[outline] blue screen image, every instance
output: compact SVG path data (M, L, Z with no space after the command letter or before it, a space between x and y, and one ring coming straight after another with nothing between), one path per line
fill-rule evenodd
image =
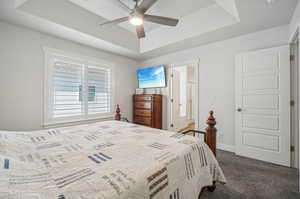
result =
M137 73L139 84L139 88L152 88L165 87L166 85L165 71L165 67L163 66L159 66L157 67L149 68L138 70Z

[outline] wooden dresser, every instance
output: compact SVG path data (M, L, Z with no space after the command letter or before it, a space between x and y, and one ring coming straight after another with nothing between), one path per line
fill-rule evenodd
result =
M146 94L144 95L134 95L133 98L133 121L134 123L143 125L148 126L154 128L162 129L162 95L150 94Z

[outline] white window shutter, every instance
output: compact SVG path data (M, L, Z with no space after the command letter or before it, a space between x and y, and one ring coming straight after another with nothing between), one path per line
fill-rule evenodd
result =
M82 100L80 98L80 91L83 84L83 65L78 64L74 63L68 63L63 60L59 60L55 59L54 63L52 79L53 86L52 97L53 98L52 115L53 118L69 117L76 116L80 116L84 115L84 109Z
M111 71L109 68L89 65L87 68L87 82L88 88L87 86L88 94L88 113L91 114L106 114L111 112L111 101L112 97L111 82Z
M66 54L58 50L46 49L45 52L46 61L45 96L45 104L44 125L47 126L62 123L76 122L86 120L92 120L102 118L109 118L113 116L112 105L112 72L113 66L104 61L94 59L66 53Z

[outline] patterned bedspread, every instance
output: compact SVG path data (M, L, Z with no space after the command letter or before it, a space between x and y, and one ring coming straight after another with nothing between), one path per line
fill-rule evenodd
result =
M136 199L197 199L202 187L209 185L214 181L225 183L225 178L216 160L206 144L195 138L161 130L144 127L133 124L114 121L106 121L93 124L30 132L6 132L0 131L0 199Z

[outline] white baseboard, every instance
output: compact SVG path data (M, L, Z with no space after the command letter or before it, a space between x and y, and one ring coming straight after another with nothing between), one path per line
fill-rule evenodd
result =
M218 149L226 151L235 153L235 146L231 145L229 145L221 143L217 143L217 149Z

